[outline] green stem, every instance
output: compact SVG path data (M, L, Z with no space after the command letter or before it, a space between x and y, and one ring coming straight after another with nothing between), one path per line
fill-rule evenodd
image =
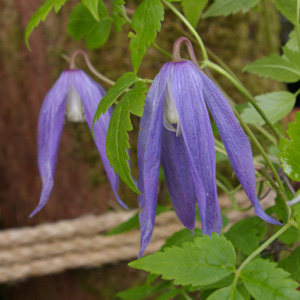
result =
M285 206L286 206L287 199L284 188L277 171L276 170L274 166L270 160L268 156L259 142L253 133L245 122L234 107L232 107L236 117L240 123L244 130L258 149L263 157L266 163L272 172L274 177L276 180L284 196L282 200Z
M267 0L262 0L263 9L264 21L264 25L266 30L266 34L268 43L269 51L270 52L274 53L275 51L274 46L272 42L272 37L270 28L269 15L268 9Z
M297 38L299 50L300 52L300 27L299 23L300 19L299 21L300 9L300 0L297 0L297 15L296 26Z
M274 126L270 121L251 95L241 84L226 71L219 66L209 61L205 61L204 64L206 66L213 69L224 76L233 83L233 84L247 99L254 107L265 121L277 138L278 140L280 139L280 135L277 130Z
M249 263L258 255L267 247L277 238L282 234L290 227L293 225L290 222L286 224L272 236L265 242L256 250L243 262L236 272L232 287L235 289L239 276L241 272L245 267L248 263Z
M174 14L178 16L187 27L190 31L195 37L201 49L204 61L208 61L209 60L204 44L202 40L194 28L184 16L180 13L175 6L174 6L169 2L165 0L161 0L162 2L174 12Z
M262 134L273 144L277 146L277 142L275 138L264 128L261 126L254 124L253 123L253 127L256 129Z
M157 50L163 54L170 58L172 58L172 54L171 54L163 49L158 45L154 42L153 44L152 42L152 46Z

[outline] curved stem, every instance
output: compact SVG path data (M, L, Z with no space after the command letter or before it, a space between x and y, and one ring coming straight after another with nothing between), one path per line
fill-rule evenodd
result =
M153 44L152 42L152 46L157 50L163 54L170 58L172 58L172 55L168 52L160 47L159 45L154 42Z
M251 95L246 89L226 71L219 66L209 61L207 61L203 63L206 66L213 69L224 76L233 83L236 87L247 99L254 107L265 121L277 138L278 140L280 139L280 135L277 130L274 126L270 121Z
M299 22L300 22L299 18L300 12L300 0L297 0L297 15L296 26L297 38L299 50L300 52L300 26Z
M204 44L202 40L194 28L184 16L178 11L176 7L175 7L169 2L165 0L161 0L164 4L172 10L182 21L187 27L190 31L195 37L200 47L202 52L203 58L205 61L209 60L208 57Z
M232 287L235 289L239 276L241 272L245 267L248 263L249 263L259 254L268 246L277 238L282 234L290 227L292 226L291 222L290 222L286 224L272 236L265 242L256 250L243 262L236 272Z
M115 83L115 82L106 77L97 71L92 64L87 54L84 50L79 49L79 50L74 51L72 55L71 54L70 65L69 67L72 71L72 69L76 69L75 62L77 55L82 54L89 69L93 74L101 80L111 85L114 85Z

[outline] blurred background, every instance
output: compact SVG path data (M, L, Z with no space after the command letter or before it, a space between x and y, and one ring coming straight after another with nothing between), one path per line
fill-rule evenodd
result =
M116 203L100 159L86 124L66 123L63 131L56 169L54 187L50 198L45 208L30 220L28 216L38 203L41 186L37 165L37 124L39 112L44 96L57 79L61 71L68 68L68 63L62 57L63 53L70 56L75 49L85 49L83 41L74 41L68 36L67 29L68 15L78 1L68 1L58 14L51 12L47 20L34 30L30 38L31 52L26 47L24 41L24 32L29 19L41 4L43 0L0 0L0 144L0 223L1 229L17 228L79 217L86 214L103 214L107 212L121 209ZM29 279L0 285L0 299L18 300L71 299L75 300L114 299L115 293L143 281L147 274L129 268L126 261L97 268L72 270L59 274ZM247 63L269 53L262 13L258 10L245 14L239 13L233 16L201 20L197 28L206 46L223 60L238 75L241 80L254 95L283 88L279 83L262 79L250 74L244 74L240 71ZM125 24L125 30L118 35L113 29L107 43L99 50L88 52L96 69L113 80L117 79L125 72L132 71L128 46L129 40L128 36L129 26ZM187 30L171 12L167 11L162 29L158 36L157 43L167 51L171 52L173 42ZM151 47L143 62L139 73L140 77L153 78L168 59ZM280 18L271 1L269 10L275 48L279 53L281 43L287 36L290 29L287 21ZM245 101L241 95L225 78L215 75L218 81L237 103ZM136 135L138 128L138 119L134 119L135 128L131 135L131 150L133 174L137 176L136 163ZM130 208L137 208L137 197L121 184L120 195ZM168 203L166 187L162 182L160 192L160 202ZM76 63L96 80L89 72L81 58L77 58ZM140 1L126 1L129 8L134 10ZM107 1L108 9L111 13L112 1ZM201 53L196 49L199 58ZM108 90L107 84L102 85Z

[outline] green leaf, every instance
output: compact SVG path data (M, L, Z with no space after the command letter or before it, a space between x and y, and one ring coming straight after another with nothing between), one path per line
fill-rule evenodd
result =
M135 36L131 31L130 36L131 38L129 48L131 52L131 57L133 68L135 73L137 72L141 63L142 59L146 52L146 51L155 40L157 30L160 31L161 27L161 21L163 21L164 15L164 10L160 0L144 0L137 8L132 18L131 28L136 32Z
M299 47L297 37L297 33L295 29L291 31L289 35L289 39L287 43L286 42L286 47L295 52L299 52Z
M131 288L127 290L117 293L119 294L115 295L121 299L128 300L142 300L147 299L151 296L164 289L169 285L169 282L161 282L155 285L147 284L140 286Z
M48 0L43 3L30 19L26 28L25 35L25 42L27 46L28 49L30 49L29 43L29 39L30 35L34 29L38 26L41 21L45 21L45 20L52 9L54 8L55 12L58 13L61 7L65 4L67 0Z
M107 12L106 7L102 0L98 0L98 17L99 21L96 20L87 7L80 3L75 6L69 17L68 24L67 28L69 33L75 40L79 40L85 36L85 42L86 46L90 49L95 49L101 47L106 41L109 35L112 21Z
M291 112L295 104L296 96L292 93L285 91L276 91L278 92L273 92L265 94L260 95L255 97L258 105L261 108L268 118L273 124L279 121ZM244 109L241 115L245 122L249 124L253 124L264 125L265 121L251 104L245 109Z
M293 277L295 279L298 281L300 281L300 246L298 246L286 260L284 264L284 269L290 273Z
M98 106L95 114L94 117L92 128L96 120L98 120L100 116L106 112L107 110L121 95L128 88L138 80L137 76L133 73L129 72L124 74L118 79L114 85L106 94L101 100Z
M289 127L288 133L290 140L284 138L280 139L280 150L283 151L277 155L282 163L282 167L285 173L291 178L296 181L300 181L300 124L300 112L297 112L295 116L296 123L290 122Z
M106 233L107 236L120 234L126 232L131 231L131 230L139 227L139 224L138 213L136 214L128 220L116 227L112 229Z
M275 54L271 54L270 56L261 58L252 63L249 64L242 70L245 71L251 72L260 76L286 82L297 82L300 78L300 52L294 52L287 48L288 47L283 47L283 51L284 55L280 56Z
M287 278L291 275L282 269L276 267L276 263L271 262L261 259L256 259L248 264L241 272L240 276L246 288L249 292L255 299L272 300L300 300L300 293L295 289L299 286L296 282Z
M163 293L155 298L155 300L168 300L173 299L175 299L173 298L182 293L181 292L180 290L170 290L172 291L168 291Z
M132 179L128 162L129 157L126 149L130 148L128 141L129 138L127 132L133 129L130 118L130 112L138 116L142 116L143 112L144 100L146 96L145 93L148 91L146 83L140 81L135 83L134 87L125 94L118 105L116 107L111 117L106 138L106 151L109 161L115 172L119 174L120 177L128 187L130 187L135 193L140 194Z
M300 240L300 230L295 227L290 227L289 229L285 231L282 235L278 237L279 240L286 244L292 244Z
M241 252L246 255L250 255L253 251L257 249L262 238L266 232L266 228L263 221L256 217L248 218L240 221L232 226L229 230L225 235L227 239L228 239L232 242L233 246Z
M156 274L161 274L163 279L169 280L174 279L175 284L198 286L199 285L207 285L218 281L235 271L236 255L232 244L223 237L213 233L211 238L207 235L195 239L194 242L184 243L182 247L173 247L167 248L162 252L157 252L152 255L147 256L132 262L128 266L147 271Z
M124 0L113 0L113 21L115 28L117 32L121 32L123 26L126 22L125 18L123 17L122 10L122 5L126 4Z
M98 7L98 1L100 0L81 0L81 1L93 16L97 21L101 21L99 20Z
M242 10L243 13L245 13L255 6L261 1L259 0L215 0L214 2L208 9L205 13L203 17L225 16L227 16L231 14L234 14Z
M291 22L295 25L296 25L297 19L296 15L297 5L297 0L275 0L275 4L277 9Z
M166 240L165 244L163 245L162 250L168 247L175 246L181 247L184 242L191 242L195 239L194 238L202 236L202 232L201 230L196 228L194 231L193 235L190 230L186 229L181 230L177 232Z
M230 286L218 290L212 294L206 299L209 300L221 300L219 299L226 300L244 300L244 299L238 291L231 286Z
M182 0L181 5L183 9L184 14L193 27L195 28L199 20L201 14L208 1L209 0Z

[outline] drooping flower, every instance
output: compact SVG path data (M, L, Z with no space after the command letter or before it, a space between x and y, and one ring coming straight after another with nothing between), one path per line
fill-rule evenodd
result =
M99 102L105 94L105 90L97 83L88 76L83 70L71 70L62 71L62 73L51 89L46 95L40 112L38 126L38 165L40 174L42 181L42 189L38 206L35 209L30 216L32 216L44 207L50 195L52 189L59 145L65 118L70 121L82 122L86 120L87 124L91 128L94 116ZM112 107L94 124L95 143L101 158L110 183L117 201L124 207L127 208L117 194L119 179L118 177L110 166L106 153L105 141L109 122L112 112Z
M138 165L139 171L138 186L141 193L139 200L140 211L139 216L141 231L141 244L139 257L141 256L150 241L154 225L157 200L158 181L160 164L162 165L165 175L166 181L175 212L184 226L192 231L195 225L195 206L197 201L201 219L203 233L209 235L213 232L220 233L222 226L222 220L217 197L216 180L216 169L214 139L207 107L210 111L216 124L233 168L238 178L253 206L257 215L264 220L273 224L280 224L264 212L256 195L255 186L255 176L251 146L247 137L237 120L230 106L223 95L212 81L191 62L187 60L182 61L165 63L154 80L145 101L144 114L140 122L140 130L138 140Z

